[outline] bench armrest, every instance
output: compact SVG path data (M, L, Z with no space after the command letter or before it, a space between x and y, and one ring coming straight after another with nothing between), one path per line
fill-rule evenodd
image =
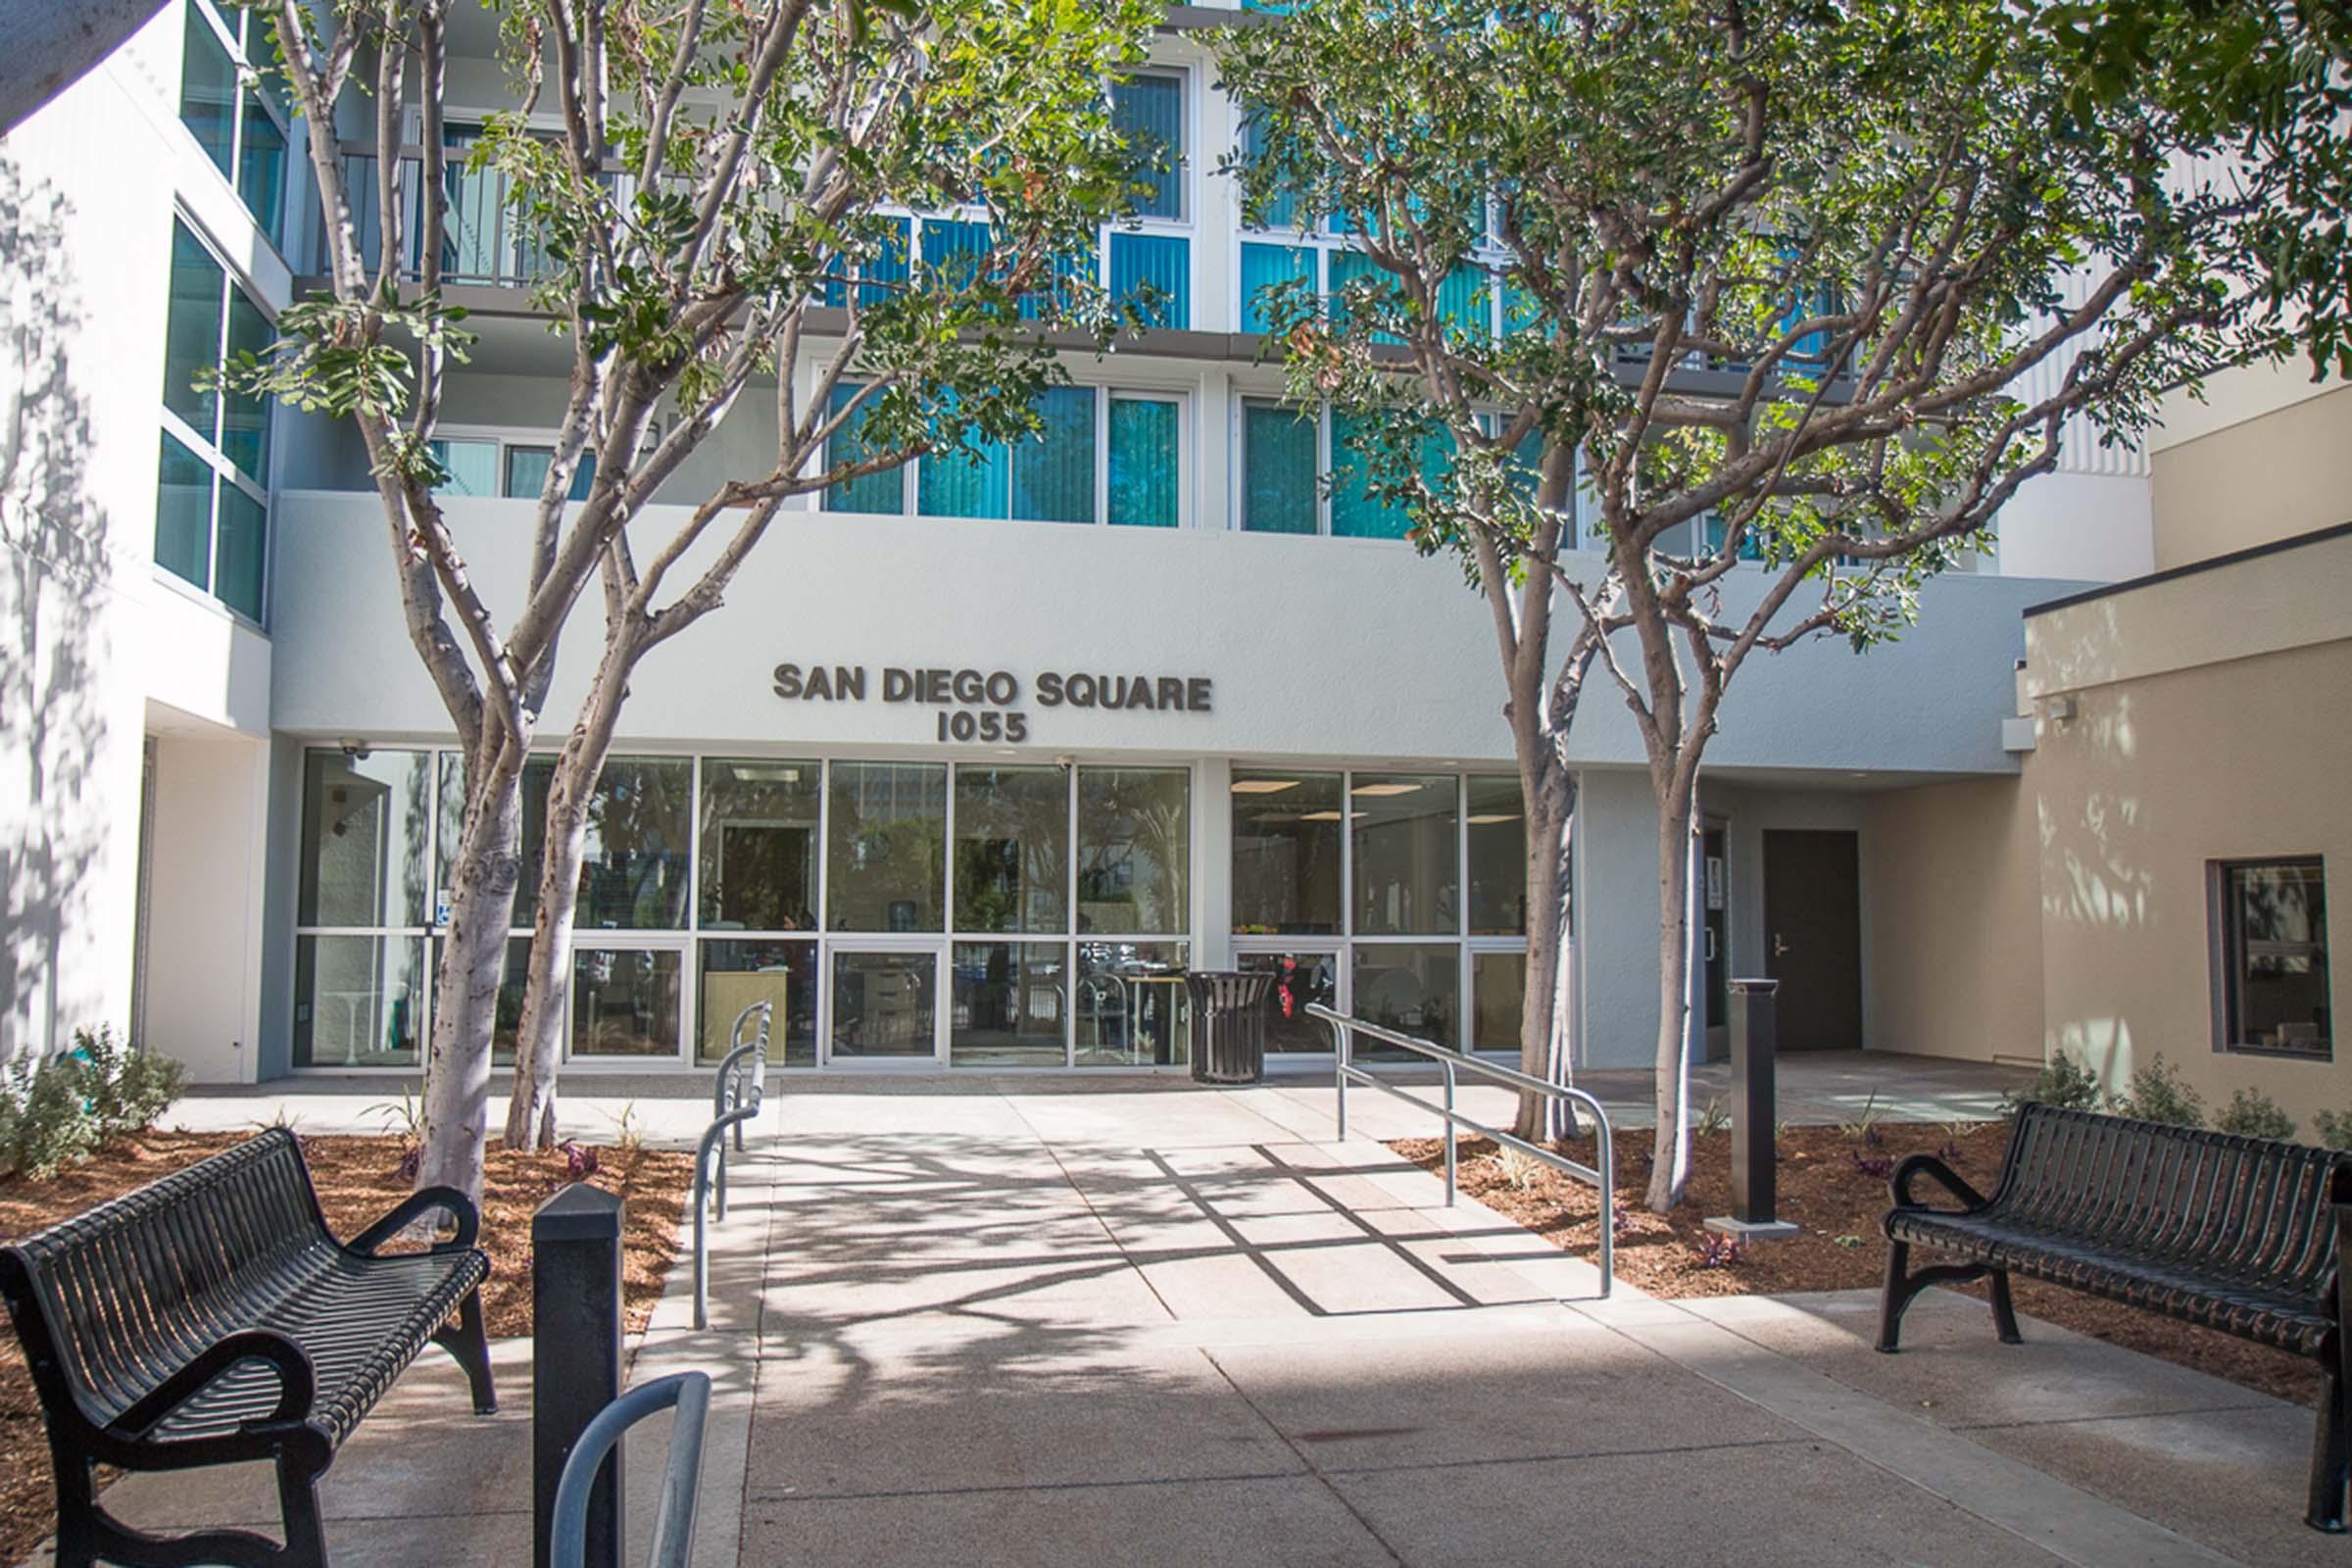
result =
M379 1248L427 1213L437 1210L448 1213L456 1222L457 1234L453 1241L436 1244L427 1251L437 1253L471 1250L477 1243L480 1216L473 1202L461 1190L438 1186L418 1190L345 1245L350 1251L364 1255L374 1255Z
M1920 1175L1931 1176L1965 1205L1963 1212L1981 1209L1987 1205L1987 1200L1938 1156L1923 1152L1909 1155L1897 1165L1889 1179L1889 1189L1895 1207L1924 1208L1929 1206L1913 1199L1909 1190L1913 1180Z
M108 1426L112 1435L135 1441L142 1438L182 1403L234 1365L249 1360L267 1361L274 1370L279 1386L278 1403L265 1421L270 1424L299 1422L310 1412L316 1394L315 1370L306 1351L287 1336L269 1329L249 1329L231 1333L210 1345L192 1360L176 1370Z

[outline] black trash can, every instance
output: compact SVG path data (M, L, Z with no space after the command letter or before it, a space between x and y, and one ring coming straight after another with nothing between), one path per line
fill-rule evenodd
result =
M1192 1076L1196 1081L1224 1084L1255 1083L1262 1077L1264 1058L1264 1002L1275 978L1271 972L1195 971L1186 977L1191 1008Z

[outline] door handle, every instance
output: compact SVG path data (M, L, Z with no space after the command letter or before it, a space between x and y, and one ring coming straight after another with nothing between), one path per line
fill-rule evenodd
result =
M1777 957L1785 956L1789 952L1789 948L1783 938L1779 933L1775 933L1773 941L1773 956Z
M1712 927L1703 927L1704 946L1703 960L1710 963L1716 961L1717 954L1716 934Z

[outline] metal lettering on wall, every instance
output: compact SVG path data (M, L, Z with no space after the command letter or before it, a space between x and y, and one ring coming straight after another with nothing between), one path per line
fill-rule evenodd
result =
M883 666L878 683L869 682L867 665L783 663L773 669L773 693L786 702L864 702L877 693L881 702L936 707L936 738L942 742L1022 743L1032 739L1027 700L1040 709L1075 709L1204 713L1212 712L1213 683L1209 677L1050 671L1038 673L1031 689L1009 670Z

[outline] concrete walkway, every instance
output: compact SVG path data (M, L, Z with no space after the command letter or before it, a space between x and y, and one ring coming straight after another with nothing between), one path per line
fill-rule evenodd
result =
M2250 1392L2031 1322L2025 1348L1998 1347L1979 1302L1939 1295L1921 1301L1902 1357L1869 1351L1870 1294L1672 1304L1621 1286L1603 1302L1592 1268L1473 1203L1444 1209L1437 1181L1365 1140L1333 1144L1321 1089L1033 1084L941 1092L787 1092L775 1102L712 1247L713 1328L696 1335L675 1289L638 1350L635 1377L699 1365L718 1379L697 1566L1176 1565L1746 1564L2343 1564L2352 1549L2298 1523L2311 1416ZM502 1350L508 1415L472 1422L446 1367L421 1363L340 1459L330 1491L337 1564L514 1563L527 1531L526 1384L514 1346ZM134 1476L109 1500L150 1522L267 1516L241 1485ZM632 1491L659 1467L641 1452Z

